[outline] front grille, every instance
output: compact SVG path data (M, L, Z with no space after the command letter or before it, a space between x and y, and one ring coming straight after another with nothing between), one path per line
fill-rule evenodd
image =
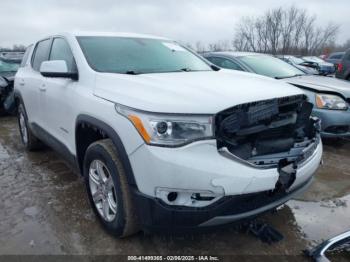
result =
M281 158L289 158L291 152L295 153L295 147L299 149L304 146L306 147L311 144L317 133L315 126L317 120L310 117L313 105L306 100L306 96L302 95L291 96L242 104L223 111L217 114L215 119L216 127L216 136L218 149L226 148L231 153L242 160L246 160L256 165L278 164L278 156L276 160L276 154L281 153ZM267 160L263 156L271 156L275 157ZM295 154L295 158L300 157ZM309 143L304 141L311 141Z

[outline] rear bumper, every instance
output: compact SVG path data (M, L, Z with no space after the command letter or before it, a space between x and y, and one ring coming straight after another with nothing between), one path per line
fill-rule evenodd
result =
M202 208L178 207L170 206L165 204L156 198L152 198L135 190L133 192L134 201L136 204L141 225L145 229L151 231L165 231L178 232L184 230L195 230L232 223L239 222L253 218L263 213L267 212L276 208L307 189L312 184L312 177L300 185L289 192L278 192L272 193L268 191L243 195L233 196L227 196L209 206Z

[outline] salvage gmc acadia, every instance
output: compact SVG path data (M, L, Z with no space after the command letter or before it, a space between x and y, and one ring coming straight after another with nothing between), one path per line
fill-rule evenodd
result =
M26 51L26 58L16 76L15 85L19 127L22 141L28 150L38 149L44 143L54 148L79 168L85 179L89 199L98 218L108 231L119 237L130 235L140 230L179 229L214 226L254 217L259 214L278 207L308 187L320 163L322 155L322 144L319 136L320 124L318 119L311 117L312 105L298 88L265 77L243 72L237 72L220 69L173 41L164 38L132 34L65 33L40 40Z

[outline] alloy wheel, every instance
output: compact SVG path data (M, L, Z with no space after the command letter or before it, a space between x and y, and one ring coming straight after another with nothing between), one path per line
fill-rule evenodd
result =
M114 220L116 216L117 212L117 197L114 183L110 172L106 166L102 161L98 160L93 160L90 165L89 170L89 184L92 198L94 203L97 210L100 215L105 221L110 222Z

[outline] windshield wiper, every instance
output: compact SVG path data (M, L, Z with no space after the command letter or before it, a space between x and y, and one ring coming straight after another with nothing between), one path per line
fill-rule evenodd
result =
M280 77L275 77L275 79L280 79L291 78L301 76L303 76L303 74L295 74L295 75Z

